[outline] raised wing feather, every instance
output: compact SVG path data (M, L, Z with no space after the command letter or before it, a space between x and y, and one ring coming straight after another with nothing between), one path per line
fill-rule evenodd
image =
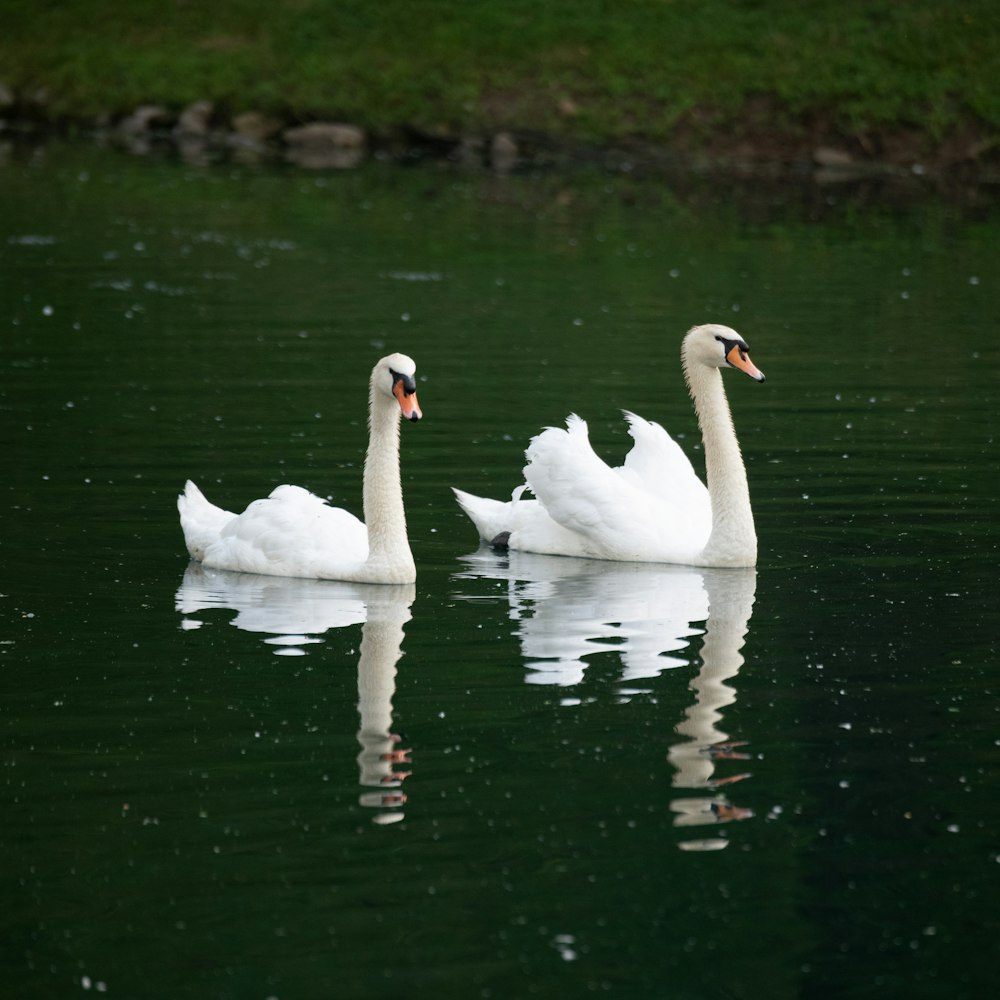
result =
M663 430L636 418L631 422L640 453L620 470L611 469L591 448L586 422L571 414L565 430L549 428L533 439L527 450L528 463L524 470L525 478L549 515L561 528L580 535L586 554L596 558L622 559L640 561L691 561L707 542L711 521L708 496L684 458L687 468L676 460L679 450ZM677 495L671 494L669 477L649 475L651 466L665 453L672 469L689 477ZM690 484L692 478L704 493L704 504L698 499L698 489Z
M643 418L629 411L623 411L631 435L635 443L618 472L632 484L653 493L677 509L677 517L697 517L700 509L710 525L711 507L707 488L698 476L686 454L660 424Z

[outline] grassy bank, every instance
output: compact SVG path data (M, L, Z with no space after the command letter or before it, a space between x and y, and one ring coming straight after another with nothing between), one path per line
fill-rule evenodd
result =
M1000 133L1000 9L994 0L944 4L937 0L847 0L812 5L797 0L397 0L217 0L209 5L198 0L0 0L0 81L17 97L17 114L40 114L51 120L112 118L148 101L177 109L197 99L210 99L221 116L256 109L298 120L325 117L353 122L377 133L405 126L445 135L505 129L527 130L603 144L631 139L707 141L722 136L857 137L904 132L919 143L939 146L958 132L973 130L982 153Z

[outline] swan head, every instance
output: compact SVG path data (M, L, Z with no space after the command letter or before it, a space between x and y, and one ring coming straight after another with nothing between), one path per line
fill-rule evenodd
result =
M421 419L422 413L417 400L415 378L416 365L412 359L400 353L395 353L382 359L376 364L372 378L373 391L379 392L389 399L395 398L405 419L415 422Z
M696 363L712 368L732 367L743 372L758 382L765 382L765 376L750 359L748 346L744 339L732 328L717 324L706 324L691 328L685 337L682 349L682 355L686 365Z

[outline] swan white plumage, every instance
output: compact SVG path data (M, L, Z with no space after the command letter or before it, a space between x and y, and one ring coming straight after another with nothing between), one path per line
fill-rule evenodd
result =
M730 327L710 324L693 327L684 338L681 351L682 367L702 431L708 488L700 481L687 457L661 426L625 411L634 445L620 468L610 468L590 446L586 423L575 414L568 417L566 429L550 427L532 439L526 451L525 484L515 489L510 502L481 498L456 489L455 495L485 541L529 552L632 562L657 562L708 567L748 567L756 564L757 542L746 475L719 369L732 366L761 383L765 377L750 359L746 342ZM529 487L537 499L521 499L522 492Z
M252 502L240 516L211 504L193 482L188 481L177 502L188 553L206 567L269 575L386 584L414 583L417 574L407 537L399 464L399 418L417 421L422 415L416 398L415 363L407 356L396 353L379 360L372 371L369 402L369 441L363 480L364 523L345 510L328 506L325 501L298 486L280 485L266 498Z

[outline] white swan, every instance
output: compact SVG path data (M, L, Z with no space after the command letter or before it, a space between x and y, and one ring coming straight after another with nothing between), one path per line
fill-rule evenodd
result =
M516 489L510 502L481 498L456 489L456 497L485 540L514 549L549 554L633 562L658 562L708 567L748 567L756 564L757 543L746 475L719 369L732 366L761 383L765 377L750 359L746 342L730 327L710 324L693 327L684 338L681 355L684 373L695 407L703 438L708 488L699 480L686 456L660 425L625 412L634 444L622 467L611 469L591 448L586 423L574 414L567 419L567 429L549 428L533 438L526 452L525 485ZM530 488L537 500L519 499L524 489Z
M417 574L407 538L399 465L399 416L416 422L422 415L417 401L413 360L399 353L382 358L372 370L369 406L369 444L364 468L363 491L364 524L345 509L328 507L325 501L298 486L279 485L267 498L252 502L240 516L211 504L190 480L177 501L188 553L207 567L270 575L385 584L414 583Z

